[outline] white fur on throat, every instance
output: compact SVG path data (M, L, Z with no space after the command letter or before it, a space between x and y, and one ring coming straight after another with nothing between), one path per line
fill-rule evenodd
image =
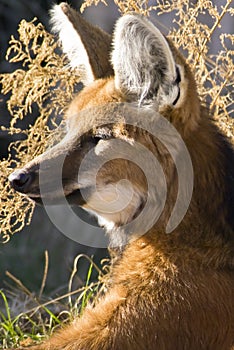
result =
M142 202L142 194L130 185L128 185L128 181L120 181L117 185L113 184L105 185L100 189L92 194L90 198L82 208L96 217L100 226L104 227L110 238L110 243L112 247L122 246L127 243L126 235L124 229L124 225L130 222L134 217Z

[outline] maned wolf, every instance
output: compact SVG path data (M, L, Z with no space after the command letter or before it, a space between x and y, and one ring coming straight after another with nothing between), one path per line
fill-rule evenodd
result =
M153 350L183 350L228 350L234 345L234 214L234 189L233 150L212 121L209 113L199 100L193 75L182 56L168 39L144 17L133 13L125 15L117 21L112 40L109 35L88 23L64 2L53 7L52 14L53 29L58 34L72 67L81 74L85 87L72 101L66 112L67 134L62 141L21 169L14 172L9 179L14 189L30 197L37 203L58 203L64 195L69 203L80 206L92 213L106 230L115 253L108 293L93 307L88 307L80 318L54 334L49 340L33 349L68 350ZM63 184L59 188L58 176ZM178 194L183 191L178 204ZM58 163L63 165L59 173Z

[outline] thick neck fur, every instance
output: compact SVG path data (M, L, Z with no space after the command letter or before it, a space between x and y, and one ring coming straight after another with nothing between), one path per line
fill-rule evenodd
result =
M233 166L234 154L233 149L215 125L210 119L206 110L201 107L201 118L197 128L185 141L189 150L193 164L194 172L194 199L204 231L209 235L212 232L228 240L233 240L234 220L233 216L234 200L234 171Z
M129 244L124 250L123 256L129 257L134 256L133 263L144 261L144 257L141 257L140 252L144 246L144 251L150 250L145 254L155 258L154 264L158 266L157 258L161 261L167 261L166 265L159 264L163 271L169 267L171 272L178 267L193 270L194 266L199 269L211 267L220 268L227 267L233 269L234 265L233 253L233 238L234 220L233 216L234 200L234 171L233 167L234 153L232 148L218 129L214 123L210 120L207 110L201 106L201 116L198 124L194 131L189 133L185 132L184 140L189 151L193 165L194 175L194 187L192 199L188 210L183 220L173 233L166 234L164 224L168 219L176 197L176 176L172 168L168 167L167 172L169 185L171 186L171 192L168 193L170 197L166 205L165 210L161 218L153 228L143 236ZM133 251L139 251L139 254L133 254ZM179 131L183 134L183 130ZM155 251L151 254L151 250Z

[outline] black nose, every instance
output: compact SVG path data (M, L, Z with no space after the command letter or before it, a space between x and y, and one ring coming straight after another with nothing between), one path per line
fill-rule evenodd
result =
M27 193L31 184L33 180L33 173L25 172L27 171L17 170L10 175L8 179L9 179L11 186L17 191L23 193Z

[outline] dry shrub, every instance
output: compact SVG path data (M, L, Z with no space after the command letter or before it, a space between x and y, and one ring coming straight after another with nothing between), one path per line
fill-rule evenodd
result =
M0 81L2 85L2 93L6 94L10 92L11 94L7 104L8 110L12 118L7 131L11 134L19 134L23 135L24 140L18 141L10 145L8 160L3 160L0 164L1 178L0 182L1 200L1 216L0 221L1 233L3 241L8 241L11 235L16 232L21 230L25 225L30 223L31 218L34 206L33 202L12 190L9 186L7 178L12 171L12 167L21 167L32 159L37 155L43 152L48 144L51 133L51 126L57 126L57 116L62 114L64 108L72 98L74 90L79 78L76 74L67 68L67 62L65 56L60 54L56 40L44 29L43 25L34 19L32 22L21 21L18 29L19 35L19 39L11 38L6 57L10 62L20 62L23 69L16 69L13 73L0 75ZM19 125L21 120L25 118L32 113L35 108L38 112L38 117L33 125L30 125L27 130L23 130Z
M23 134L25 139L14 143L10 147L10 157L0 163L1 178L0 182L1 198L1 234L4 241L9 240L12 234L22 229L24 225L30 223L33 210L33 203L9 188L7 177L16 163L19 168L44 150L51 133L49 125L57 125L56 115L61 115L65 107L72 97L76 85L79 81L79 77L67 67L66 59L58 50L58 45L51 34L47 33L42 25L35 20L28 23L23 20L18 27L19 39L11 38L6 58L11 62L18 62L22 63L22 69L16 69L13 73L0 75L0 79L2 86L2 93L10 95L7 105L12 118L7 131L11 134ZM157 0L155 4L146 0L114 0L121 13L133 11L147 15L156 10L158 15L170 13L174 16L174 27L169 31L169 35L176 45L187 54L187 60L195 73L199 91L202 100L205 104L209 103L212 113L223 131L234 141L234 126L232 116L234 109L234 65L233 60L234 52L231 48L234 42L234 34L221 33L219 37L220 49L217 55L209 55L209 44L213 37L215 30L222 25L224 18L234 15L234 9L231 4L233 0L226 0L225 5L214 6L212 1L206 0ZM34 108L38 109L38 117L35 123L26 130L22 130L19 125L20 120L27 117ZM83 5L82 10L86 7L101 2L106 4L104 0L86 0ZM12 154L16 154L14 160Z

